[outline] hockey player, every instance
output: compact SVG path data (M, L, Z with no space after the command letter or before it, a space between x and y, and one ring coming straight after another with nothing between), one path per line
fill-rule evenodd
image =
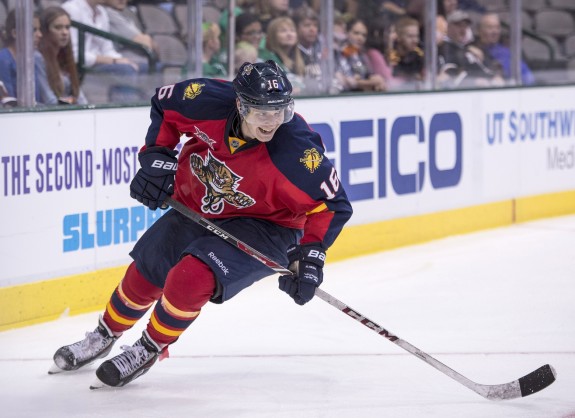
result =
M311 300L317 287L322 283L325 255L353 211L331 163L324 155L321 139L294 110L291 84L282 69L272 60L262 63L243 63L233 82L205 78L189 80L160 88L152 99L151 122L144 146L139 154L140 168L130 186L131 196L151 209L165 206L164 201L169 195L271 258L288 267L294 274L279 277L279 287L301 305ZM106 386L119 387L146 373L158 358L166 357L168 347L191 325L207 302L223 303L255 282L274 273L271 269L175 211L170 209L141 237L130 254L133 260L111 297L95 331L87 333L84 340L62 347L56 351L51 373L75 370L109 354L115 341L130 328L155 304L146 329L133 346L122 346L122 353L102 363L96 371L97 381L91 388ZM177 158L175 149L183 135L186 141Z

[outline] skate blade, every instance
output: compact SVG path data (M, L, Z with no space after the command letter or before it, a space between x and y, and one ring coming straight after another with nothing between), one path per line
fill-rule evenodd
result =
M48 374L51 375L67 372L64 370L57 366L54 362L48 371Z
M113 387L106 384L101 381L97 378L92 382L92 383L89 388L92 390L95 390L107 388L113 388Z

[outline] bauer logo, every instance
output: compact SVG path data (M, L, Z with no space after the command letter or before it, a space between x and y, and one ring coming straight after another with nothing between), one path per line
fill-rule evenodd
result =
M70 252L135 242L155 221L166 212L159 209L154 212L143 206L137 206L126 208L118 208L93 212L76 213L63 216L63 252Z
M385 198L391 194L406 195L457 186L461 179L463 167L463 129L460 115L454 112L433 114L430 119L417 115L403 116L392 120L388 119L344 121L339 122L339 141L337 141L336 134L330 125L325 123L311 124L312 129L320 134L326 148L326 153L335 164L339 166L339 176L350 200L355 201ZM335 153L337 147L339 153Z

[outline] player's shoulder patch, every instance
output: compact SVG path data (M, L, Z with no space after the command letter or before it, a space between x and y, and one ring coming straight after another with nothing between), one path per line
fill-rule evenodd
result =
M292 173L297 176L302 176L308 179L310 174L316 176L319 171L323 171L322 167L329 163L327 159L324 155L324 150L319 134L311 130L305 121L301 117L293 120L278 129L276 138L267 145L272 150L271 155L274 162L285 173Z
M206 84L200 82L196 80L190 82L189 83L184 90L183 99L184 100L188 99L192 100L199 96L203 92L203 88Z
M310 173L314 173L319 167L323 161L324 157L316 148L311 148L303 150L303 156L299 160L303 165Z

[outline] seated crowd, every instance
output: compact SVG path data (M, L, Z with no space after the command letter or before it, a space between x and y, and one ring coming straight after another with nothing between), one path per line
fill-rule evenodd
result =
M425 58L423 41L425 1L371 1L347 0L335 1L335 18L333 28L334 51L326 51L320 32L320 0L238 0L235 12L235 47L231 61L234 71L245 61L275 60L283 67L292 81L295 95L338 94L344 92L375 92L421 90L425 77ZM147 33L138 13L139 0L62 0L60 4L38 9L34 16L34 30L36 103L40 105L135 102L147 99L155 87L165 84L164 70L168 68L161 60L151 61L150 57L158 58L161 49L151 33ZM511 52L502 40L501 23L497 14L485 12L475 1L438 0L438 14L436 22L438 51L438 88L485 87L504 86L511 78ZM217 22L204 22L202 29L202 76L229 79L235 74L228 74L227 51L225 44L228 16L225 9ZM0 55L0 98L5 105L14 105L16 96L16 36L14 11L10 11L3 28ZM87 32L83 48L79 44L78 30L70 25L73 20L114 35L108 38ZM151 2L171 15L184 0ZM522 84L534 84L535 80L526 63L521 63ZM328 53L332 54L335 65L333 77L325 78ZM466 9L481 14L476 27ZM189 72L183 62L177 75L184 79ZM178 41L185 45L186 40L184 35ZM84 53L79 65L79 50Z

